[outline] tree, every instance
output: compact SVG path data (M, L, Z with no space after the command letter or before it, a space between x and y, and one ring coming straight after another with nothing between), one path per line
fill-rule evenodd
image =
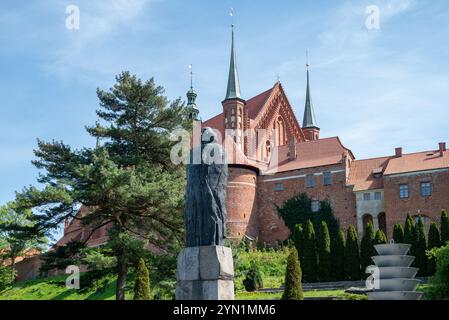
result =
M297 224L294 229L293 242L298 253L299 259L302 263L304 254L303 255L304 237L304 232L303 228L301 224Z
M439 248L435 248L430 251L430 255L435 259L436 263L436 271L434 276L430 278L430 283L429 290L426 291L426 295L429 299L438 300L447 300L449 297L449 244L445 243L447 244Z
M414 236L414 228L415 230L414 222L410 214L407 214L404 230L404 243L409 244L411 244L412 246L409 253L410 255L414 255L414 245L413 247L414 241L415 243Z
M308 220L304 232L304 255L303 262L304 280L307 282L317 282L317 271L318 261L316 245L316 240L314 228L312 221Z
M37 159L32 163L42 172L37 181L43 185L42 189L31 187L25 188L16 198L21 207L34 210L40 214L34 216L37 225L28 232L49 234L68 218L78 218L81 224L92 229L91 234L96 230L107 225L111 226L108 245L117 261L116 275L117 273L116 299L123 300L129 267L137 263L136 258L141 256L144 245L148 243L168 253L169 244L175 242L183 242L183 208L185 185L185 169L171 162L170 157L170 149L177 141L170 141L172 129L187 125L188 109L178 100L170 103L163 94L163 88L156 85L153 78L145 83L125 71L116 78L117 82L111 90L107 92L98 89L97 94L100 101L100 109L96 112L101 121L86 130L97 140L97 148L86 148L75 150L61 142L45 142L38 139L38 147L35 153ZM90 214L83 216L76 216L80 205L91 208Z
M419 268L418 276L427 276L427 267L428 259L426 253L427 246L426 241L424 229L424 225L421 217L419 217L418 222L415 226L414 235L415 242L414 247L415 263L415 267Z
M446 244L449 240L449 215L447 211L443 210L442 209L440 226L441 230L440 234L441 236L441 241L443 245Z
M250 269L249 269L243 282L246 291L251 292L259 290L259 289L263 288L263 281L261 273L258 265L255 261L251 261Z
M292 248L289 256L287 262L284 293L283 292L282 300L303 300L302 281L302 277L301 266L299 261L298 254L296 248Z
M318 234L317 244L318 246L317 250L318 252L318 277L319 281L324 282L331 281L332 272L331 259L330 237L327 225L325 221L322 221L320 230Z
M15 270L10 267L4 266L4 265L0 263L0 292L7 288L7 287L13 283L16 276L16 274Z
M404 231L402 225L398 223L394 225L393 235L393 239L395 243L404 243Z
M134 300L149 300L151 299L150 288L150 281L149 272L146 266L145 262L143 258L140 258L139 263L137 269L135 284L134 289Z
M351 280L352 281L356 280L360 280L360 264L359 249L356 228L352 225L350 225L347 231L346 243L345 252L345 263L344 268L347 280Z
M84 256L82 250L86 247L84 243L79 241L69 241L66 245L62 246L56 246L51 250L41 255L40 260L41 258L42 263L40 267L40 273L45 274L51 270L55 269L64 270L71 265L81 265Z
M339 230L338 236L332 243L331 258L333 270L334 280L340 281L344 280L345 272L344 273L345 255L345 237L343 231Z
M441 241L439 231L437 226L435 222L432 222L429 229L428 238L428 250L432 250L432 249L441 247ZM428 257L428 275L432 277L435 273L436 269L436 264L435 257L427 255Z
M15 202L10 202L7 204L0 207L0 239L2 242L2 249L0 246L0 254L3 252L5 256L10 262L11 268L15 269L16 258L27 253L27 251L34 249L38 251L42 251L46 248L47 239L43 237L34 237L25 231L34 226L32 210L26 210L18 211L20 210Z
M361 241L360 248L360 260L362 276L364 276L367 267L373 264L371 257L376 255L375 252L373 245L374 244L375 234L374 227L372 223L368 223L365 229L364 234Z
M385 234L382 230L379 229L376 233L373 243L373 245L383 244L387 244L387 238ZM375 253L374 251L374 255L377 255L376 251ZM374 250L375 252L375 249Z

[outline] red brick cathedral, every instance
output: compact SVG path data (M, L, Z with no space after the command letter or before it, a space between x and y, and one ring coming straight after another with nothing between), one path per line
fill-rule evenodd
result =
M440 143L436 149L410 154L403 153L402 148L396 148L394 155L357 161L351 150L343 145L338 137L320 138L320 129L316 120L312 104L309 79L309 68L307 64L307 81L304 116L301 127L280 82L276 82L273 87L250 99L244 99L241 94L236 62L236 53L234 43L234 33L232 33L231 61L226 95L218 115L202 123L203 127L212 127L224 138L228 130L234 132L232 139L233 154L229 162L229 177L227 205L228 215L228 238L256 238L270 245L289 237L289 230L278 216L276 206L280 206L287 200L303 192L313 198L311 211L319 211L320 201L328 199L343 229L351 224L355 225L360 235L368 222L373 222L375 229L383 229L390 238L394 224L404 222L407 212L416 217L421 216L427 226L432 220L438 223L442 208L449 210L449 154L444 143ZM194 117L199 116L195 101L196 95L192 88L188 93L189 105L194 109ZM243 132L253 133L253 139L249 139ZM266 170L275 167L275 171Z

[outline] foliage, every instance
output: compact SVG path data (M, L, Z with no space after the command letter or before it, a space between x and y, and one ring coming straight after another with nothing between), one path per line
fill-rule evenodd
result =
M141 258L138 264L136 277L135 281L134 292L134 300L149 300L151 299L150 292L150 279L149 272L146 266L145 262L143 258Z
M303 244L304 246L304 232L303 228L301 224L297 224L295 227L293 237L293 242L298 253L299 260L302 262L304 257L303 250L304 252Z
M440 230L441 240L442 244L446 244L449 240L449 215L447 211L443 210L442 209L440 225L441 231Z
M56 246L51 250L41 255L41 259L42 263L40 269L40 274L45 274L49 271L53 269L59 269L65 270L67 266L74 265L80 266L84 255L82 251L85 247L84 243L77 241L71 241L63 246Z
M16 273L15 270L10 267L5 266L1 264L0 265L0 291L4 290L6 288L14 282L15 277Z
M426 253L427 246L426 241L424 229L424 225L421 217L419 217L418 222L415 226L414 235L415 242L413 247L415 247L413 251L415 256L415 260L414 265L415 267L419 268L418 276L427 276L427 267L428 259Z
M263 281L261 273L258 264L253 261L251 263L250 269L247 271L245 279L243 280L243 284L245 288L246 291L251 292L259 290L259 289L263 288Z
M404 243L404 230L401 224L399 223L394 225L393 234L393 239L395 243Z
M304 227L309 219L311 220L316 230L320 229L321 222L324 221L327 223L331 238L335 238L338 234L339 224L333 213L330 202L326 200L320 202L320 210L317 212L312 212L311 208L312 200L307 194L301 193L299 195L289 199L281 207L277 207L278 214L283 220L290 231L292 236L294 235L296 225L300 224Z
M439 248L441 245L441 241L439 231L437 226L436 223L432 222L429 229L428 238L428 250L431 250L435 248ZM431 256L428 255L428 275L431 276L435 274L436 270L436 262L435 257Z
M345 237L343 231L339 229L338 237L332 242L331 259L333 274L333 280L340 281L344 280L345 276L344 266L345 262Z
M368 223L365 229L364 234L361 241L360 248L360 260L362 276L363 277L368 266L372 265L372 261L371 257L375 255L375 251L373 246L374 244L375 234L374 227L372 223Z
M352 225L350 225L347 231L345 253L345 263L344 267L345 273L347 280L360 280L360 262L359 249L356 228Z
M436 258L436 271L434 276L430 278L430 285L426 294L430 299L449 299L449 243L444 246L439 248L432 249L429 253L430 257Z
M100 120L94 127L87 127L87 131L97 140L97 148L76 150L61 142L46 142L39 140L33 164L42 172L37 180L44 188L27 187L15 197L21 209L32 209L39 214L33 216L36 225L28 229L28 233L36 235L49 234L66 219L76 216L79 206L83 205L91 209L90 214L78 218L83 226L90 225L92 232L106 225L111 225L109 246L117 260L117 300L124 299L126 280L129 268L142 254L135 255L137 248L149 244L164 251L171 242L183 242L183 211L185 184L185 169L170 162L170 149L177 141L171 141L171 131L182 126L187 126L188 110L180 100L169 102L165 96L163 88L156 85L153 79L143 82L125 71L116 78L117 82L110 91L97 90L97 95L100 101L100 109L96 111Z
M302 265L304 275L303 276L305 282L317 282L317 275L318 259L316 245L316 239L315 234L314 227L311 220L309 219L305 225L304 236L304 250L303 267Z
M387 244L387 238L385 234L382 230L379 229L376 233L373 243L374 245L383 244ZM377 255L376 253L373 254Z
M317 245L318 245L317 249L318 253L318 278L320 282L326 282L331 281L332 273L331 258L330 237L327 225L325 221L322 221L321 226L318 233Z
M414 241L414 234L413 236L414 230L414 222L410 214L407 214L404 230L404 243L413 245ZM413 253L414 252L410 251L410 254L413 255Z
M283 295L281 300L303 300L302 281L302 273L297 250L293 247L287 261L287 265L285 275L285 287Z

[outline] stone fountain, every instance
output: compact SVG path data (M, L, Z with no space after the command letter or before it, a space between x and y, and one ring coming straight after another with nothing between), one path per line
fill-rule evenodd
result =
M379 255L371 258L377 266L369 267L373 274L372 278L375 284L373 290L367 293L369 300L418 300L422 297L422 293L415 292L421 280L414 279L419 269L410 267L416 257L407 255L411 247L410 244L393 243L393 241L389 244L380 244L374 246Z

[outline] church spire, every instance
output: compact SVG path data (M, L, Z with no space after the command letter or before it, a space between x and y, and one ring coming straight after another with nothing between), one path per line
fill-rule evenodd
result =
M307 139L310 140L317 140L319 137L319 132L320 130L317 124L315 115L312 102L310 90L310 83L309 68L310 66L308 58L308 50L306 54L307 56L306 66L307 74L307 79L306 96L304 116L303 121L303 125L302 127Z
M187 105L188 108L191 109L190 114L190 118L194 120L198 120L199 112L199 110L196 104L196 100L197 96L193 88L193 74L192 65L189 65L190 75L190 89L187 93L188 102Z
M228 81L227 90L225 100L234 99L241 99L240 85L239 80L236 61L235 43L234 38L234 24L232 21L232 37L231 52L230 67ZM234 14L232 8L231 10L231 18Z

